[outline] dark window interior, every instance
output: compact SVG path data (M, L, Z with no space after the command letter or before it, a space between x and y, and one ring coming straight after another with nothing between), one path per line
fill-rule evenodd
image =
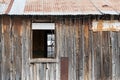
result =
M55 52L54 51L54 47L55 43L54 40L55 42L54 30L33 30L33 35L32 33L33 38L32 36L33 40L32 38L33 42L33 48L32 46L33 50L32 57L35 58L51 58L55 56L54 54Z

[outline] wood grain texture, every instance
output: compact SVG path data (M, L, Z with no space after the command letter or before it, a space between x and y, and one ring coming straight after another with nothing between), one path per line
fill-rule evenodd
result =
M12 34L12 44L13 52L12 50L13 60L13 65L12 63L13 71L13 75L12 75L13 77L14 75L13 80L19 79L17 80L21 79L22 64L22 53L21 55L22 52L21 39L22 23L22 19L21 18L17 18L15 17L13 21Z
M2 46L1 39L2 35L1 37L2 33L2 24L1 26L2 22L2 18L0 16L0 80L2 79L2 73L1 75L2 71L1 73L2 66L1 61L2 63Z
M91 30L92 26L92 23L93 19L89 17L89 18L84 17L82 18L78 16L78 18L76 17L71 16L65 17L57 17L55 21L56 45L56 59L31 59L30 55L32 54L32 46L31 31L32 33L31 26L32 21L31 23L32 18L25 16L4 16L0 17L0 80L62 80L66 79L69 80L119 80L120 78L120 33L119 31L115 32L109 31L97 31L95 32ZM62 74L64 70L65 69L61 70L61 67L65 67L69 71L65 74L69 77L61 78L61 72ZM65 61L70 65L62 65L61 63L61 59L62 57L66 57L69 59L68 62L64 59L63 62ZM38 17L39 21L46 17L43 17L42 19ZM99 19L103 19L105 18L101 18Z
M23 50L22 45L23 47L22 38L23 40L22 32L23 28L22 30L23 27L22 27L24 23L23 22L22 18L20 17L16 17L4 16L2 20L2 36L1 40L2 42L2 55L1 70L2 70L1 73L2 76L1 77L2 79L1 80L26 80L26 79L22 78L22 76L24 73L23 71L24 67L21 67L25 64L24 63L26 64L26 61L27 61L27 66L29 66L28 62L29 58L29 57L24 56L27 57L24 59L27 59L25 62L23 59L25 58L23 57L22 52ZM26 72L29 72L29 67L26 68L27 71L26 71L24 76L27 76L27 79L28 80L29 80L29 77L27 75L30 74ZM29 29L25 29L25 30L29 30L29 32L24 31L28 34L26 37L29 41L29 36L27 36L31 33L29 33L30 31ZM31 52L30 51L28 48L30 47L27 46L27 50L25 47L24 49L26 49L25 51ZM23 54L27 54L26 55L28 54L24 53ZM25 23L27 22L26 20ZM30 28L30 25L29 26Z
M30 43L31 39L31 33L30 35L31 27L30 26L31 24L29 19L25 19L21 22L23 22L22 29L22 35L21 33L22 37L21 43L22 45L22 80L30 80L30 71L29 73L30 69L30 64L29 64L31 49L30 45L31 41Z
M3 17L2 22L3 22L2 27L2 72L1 70L2 74L2 80L8 80L12 79L12 75L11 77L12 73L12 71L11 67L8 66L11 66L12 62L11 64L12 60L11 62L11 49L12 51L11 47L10 43L11 45L11 39L12 39L9 32L11 32L10 25L10 18L8 16L4 16L6 17Z
M53 59L49 58L51 59L47 58L48 59L44 58L39 58L41 59L32 59L31 58L30 63L57 63L59 61L57 59Z

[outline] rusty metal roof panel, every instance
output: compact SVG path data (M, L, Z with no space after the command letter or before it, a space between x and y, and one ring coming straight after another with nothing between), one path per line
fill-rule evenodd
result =
M7 14L5 13L9 10L10 4L12 0L0 0L0 14Z
M114 10L116 10L120 15L120 6L119 8L120 4L120 0L110 0L112 6Z
M5 10L5 4L1 3L0 4L0 14L4 14L3 13Z
M110 5L111 2L107 0L91 0L92 4L103 14L117 14L115 15L119 14L114 10L114 7L113 9L111 3Z
M23 15L24 13L24 9L26 0L14 0L13 4L9 13L7 14L15 15L13 14L19 15Z
M89 14L101 14L94 6L90 1L91 0L79 0L77 1L73 0L75 1L78 6L79 4L78 8L83 12L81 13L86 15Z
M35 14L36 14L40 15L38 14L45 15L49 14L52 15L71 15L69 14L73 15L77 15L81 14L82 15L87 14L85 15L90 14L101 14L91 3L89 0L27 0L24 11L25 14L32 14L30 15Z
M0 3L0 14L17 15L100 15L104 14L119 15L120 13L120 8L118 6L120 5L120 1L118 0L4 0L5 2L5 4ZM2 0L0 0L1 3Z

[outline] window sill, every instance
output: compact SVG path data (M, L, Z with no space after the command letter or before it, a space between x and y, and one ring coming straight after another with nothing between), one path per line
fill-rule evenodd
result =
M39 58L35 59L30 59L30 63L55 63L59 61L57 59L45 58Z

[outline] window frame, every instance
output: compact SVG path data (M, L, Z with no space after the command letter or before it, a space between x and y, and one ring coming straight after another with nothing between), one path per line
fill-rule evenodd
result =
M30 63L54 63L58 62L57 50L56 45L56 23L52 22L32 22L31 27L31 45L30 58ZM56 57L49 58L51 57L45 58L32 58L33 54L33 47L32 49L33 45L32 46L33 42L33 38L32 40L33 36L32 37L33 32L34 29L32 29L33 24L32 26L33 23L53 23L54 24L54 28L55 34L54 32L55 38L55 54L54 52L55 56ZM37 29L36 28L36 30L37 30ZM38 28L38 30L39 30L39 29ZM48 30L49 30L49 29L48 28Z

